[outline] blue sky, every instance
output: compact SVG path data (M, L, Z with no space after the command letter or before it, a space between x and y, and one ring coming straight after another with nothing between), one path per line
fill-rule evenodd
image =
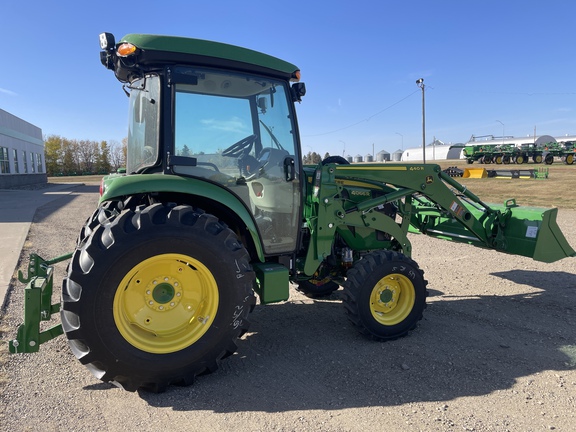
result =
M521 136L548 134L555 136L576 134L576 52L574 45L574 22L576 3L572 0L522 0L479 1L433 0L401 1L379 0L289 2L221 0L215 2L179 1L91 2L65 1L43 2L36 1L3 3L0 14L1 61L0 66L0 108L40 127L45 135L57 134L70 139L120 141L127 135L127 100L112 72L100 65L98 34L107 30L118 38L129 33L152 33L201 38L235 44L280 57L299 66L308 92L298 109L303 151L352 155L376 152L422 146L422 98L415 79L424 78L426 89L426 142L431 142L434 137L447 143L466 142L472 135Z

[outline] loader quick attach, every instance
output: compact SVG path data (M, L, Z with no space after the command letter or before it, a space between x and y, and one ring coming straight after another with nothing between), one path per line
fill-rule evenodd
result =
M50 261L32 255L27 278L20 274L20 282L27 283L24 320L9 348L12 353L37 352L41 343L65 333L72 352L99 379L132 391L142 388L160 392L171 384L191 384L197 375L217 370L220 360L236 351L236 340L246 332L257 295L261 305L288 300L290 282L308 297L327 296L341 287L345 314L355 328L366 337L382 341L403 337L419 323L426 305L427 280L413 259L409 233L416 233L549 262L576 255L556 223L557 209L522 208L512 198L501 205L488 205L433 164L372 164L352 165L340 157L329 157L316 166L303 166L295 105L306 94L297 66L252 50L214 42L176 37L130 34L117 43L110 33L100 35L102 65L113 71L129 96L127 170L103 178L99 206L84 224L73 253ZM53 263L70 259L59 302L52 305ZM59 312L61 324L42 330L42 322Z

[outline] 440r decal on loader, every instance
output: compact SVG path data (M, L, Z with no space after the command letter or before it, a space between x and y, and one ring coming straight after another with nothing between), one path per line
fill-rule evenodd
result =
M103 178L99 206L85 223L73 254L48 261L32 255L28 275L19 278L27 284L24 321L10 345L10 352L35 352L43 342L64 333L75 356L98 378L132 391L142 388L160 392L171 384L191 384L197 375L216 370L221 359L235 352L237 338L244 334L258 294L261 305L287 300L291 281L310 297L327 295L342 286L344 312L361 334L383 341L405 336L421 319L426 305L427 285L423 272L411 257L412 249L408 234L413 232L549 262L576 255L556 224L556 209L526 209L509 200L501 206L487 205L433 164L380 164L350 165L343 158L331 157L316 166L303 166L295 105L306 93L298 68L288 62L244 48L195 39L137 34L126 35L118 44L110 33L100 35L102 65L113 71L129 95L129 119L126 172ZM70 258L59 304L52 304L52 264ZM41 331L41 322L59 311L62 324Z

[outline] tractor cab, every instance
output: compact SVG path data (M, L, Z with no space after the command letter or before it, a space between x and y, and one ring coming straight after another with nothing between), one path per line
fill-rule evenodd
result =
M130 97L126 174L160 174L197 179L218 185L232 193L248 210L258 229L264 255L293 253L296 249L301 220L301 157L294 103L305 94L304 84L299 82L300 72L296 66L266 54L225 44L195 39L148 35L127 35L117 44L112 34L100 34L102 64L113 71Z

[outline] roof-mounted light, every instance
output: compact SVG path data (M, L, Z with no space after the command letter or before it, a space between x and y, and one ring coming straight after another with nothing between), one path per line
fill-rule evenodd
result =
M290 80L292 82L299 82L301 77L301 73L300 70L296 70L296 71L292 73L292 76Z
M130 43L123 43L118 46L117 50L117 54L122 57L128 56L132 54L137 50L136 46Z
M110 33L102 33L99 35L100 45L101 49L106 51L114 47L115 45L115 40L114 36Z

